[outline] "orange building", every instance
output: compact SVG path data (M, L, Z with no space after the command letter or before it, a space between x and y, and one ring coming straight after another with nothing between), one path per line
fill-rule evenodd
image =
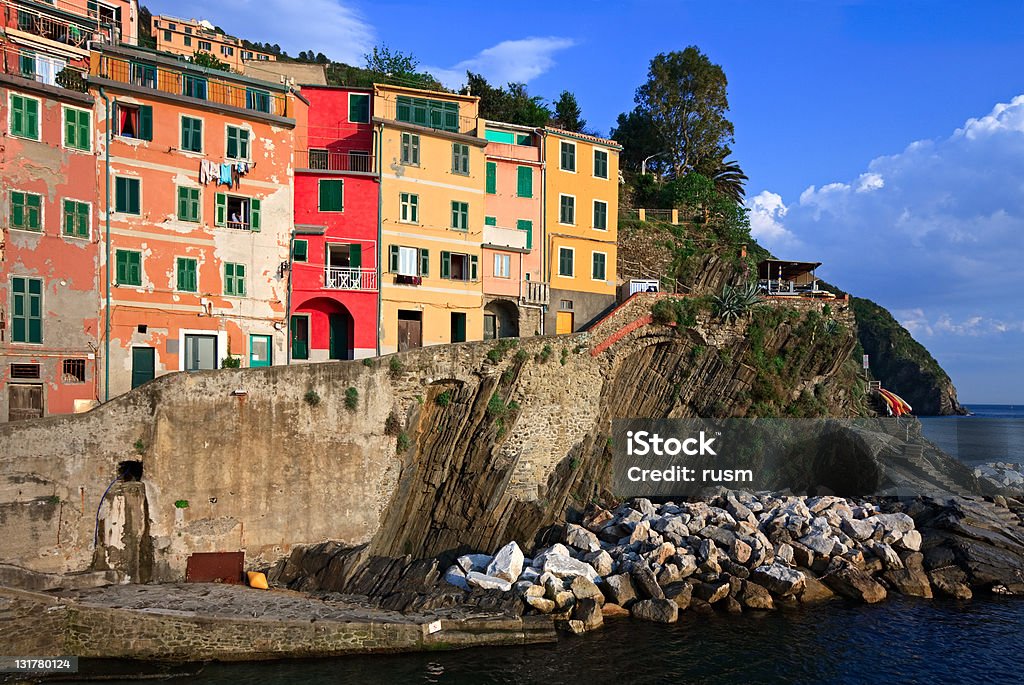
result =
M548 304L548 288L544 280L542 256L542 197L544 162L542 136L536 128L487 121L484 125L486 160L483 247L484 339L543 334L543 307Z
M276 55L247 48L240 39L226 34L218 30L207 20L183 19L164 15L152 16L151 31L156 41L157 50L191 58L196 52L205 52L228 64L234 72L243 73L245 61L276 61Z
M287 285L286 265L292 226L292 159L294 144L294 95L284 86L194 66L147 50L102 45L93 55L89 83L96 96L100 178L109 180L109 203L101 201L100 230L111 243L101 247L100 279L104 302L109 301L109 353L110 395L121 393L165 372L219 368L229 359L244 366L267 366L286 362L284 313Z

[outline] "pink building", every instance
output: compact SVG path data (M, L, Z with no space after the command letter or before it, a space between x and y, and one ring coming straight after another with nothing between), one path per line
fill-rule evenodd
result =
M543 308L548 302L548 285L543 282L542 257L542 194L544 169L541 138L536 128L487 121L485 125L486 149L485 223L483 245L484 338L542 335Z

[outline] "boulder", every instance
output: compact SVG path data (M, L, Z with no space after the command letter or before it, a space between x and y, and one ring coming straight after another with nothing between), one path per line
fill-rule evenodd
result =
M741 614L743 611L743 606L736 597L726 596L719 606L722 607L723 605L727 613L734 614Z
M606 526L614 517L610 512L604 509L600 509L584 519L583 526L592 532L596 533Z
M545 561L548 556L554 556L571 557L570 549L560 543L556 544L537 553L536 553L532 564L534 568L542 569Z
M648 553L644 555L644 559L651 565L663 565L667 559L675 554L675 546L669 542L664 542Z
M574 594L571 591L565 590L556 593L554 600L557 610L562 611L568 609L575 605L576 599Z
M686 578L696 572L698 566L696 558L692 555L688 554L676 554L676 564L679 568L679 574L681 578Z
M603 584L603 592L607 602L628 608L631 603L636 600L636 593L630 574L619 574L606 577Z
M466 574L472 571L476 571L483 572L491 562L492 556L485 554L466 554L457 558L456 563Z
M466 580L469 586L483 589L495 589L504 592L510 591L512 586L510 582L502 578L493 577L476 571L470 571L466 576Z
M609 603L605 603L601 609L602 613L605 618L614 617L621 617L628 616L631 614L628 610L617 604Z
M666 599L672 600L678 605L680 610L686 610L689 606L692 600L693 586L689 583L678 582L668 586L664 590Z
M603 616L601 607L595 599L591 598L578 598L572 610L571 620L577 620L582 622L585 631L595 630L603 625Z
M850 519L845 518L840 522L841 530L853 539L862 541L871 538L875 531L875 524L866 520Z
M470 589L466 579L466 572L457 564L449 567L444 576L444 580L450 584L465 590Z
M671 584L682 580L683 579L679 571L679 567L673 563L667 563L662 566L658 573L656 578L658 585L663 588Z
M599 576L591 565L568 556L556 555L545 555L542 568L545 573L550 573L560 578L569 578L577 576L582 576L595 582L599 580Z
M800 603L809 604L829 600L835 598L835 593L824 584L820 580L809 574L805 574L805 586L799 597Z
M683 539L691 533L681 517L682 516L666 516L656 521L652 526L657 532L661 533L663 537L677 545L681 543Z
M569 590L573 593L577 600L584 599L592 599L601 604L605 603L605 598L602 592L595 583L581 576L573 577Z
M604 550L599 550L588 554L584 556L584 561L590 564L598 575L603 577L611 574L614 566L614 561L608 552Z
M788 543L779 543L775 549L775 556L776 560L787 565L791 565L794 560L794 548Z
M778 563L756 567L751 575L751 580L769 590L772 594L783 597L797 594L805 587L806 581L803 573Z
M813 531L797 540L802 544L820 556L828 557L833 554L838 542L834 536L817 531Z
M547 614L553 612L556 606L554 601L543 597L528 596L524 597L526 604L542 613Z
M888 583L898 592L905 595L927 598L932 598L933 594L930 582L923 566L923 555L919 552L908 552L902 558L902 567L888 569L883 576Z
M936 593L941 595L958 599L970 599L974 596L971 588L964 582L966 577L961 569L954 567L947 567L929 572L928 577Z
M865 519L864 520L882 528L886 533L898 533L898 538L915 528L914 520L907 514L900 512L901 513L881 514L876 514Z
M644 516L656 516L657 512L656 509L649 499L643 498L635 498L631 503L633 509L639 511Z
M525 597L537 597L541 598L545 596L546 590L543 586L539 585L532 585L525 589L524 593L523 593Z
M746 564L751 557L752 549L748 543L738 537L733 540L729 555L732 560L740 564Z
M894 549L889 544L878 542L872 543L872 551L875 556L883 561L884 567L888 570L903 568L903 563L901 559Z
M523 570L524 558L523 553L516 542L512 541L500 549L495 555L487 567L486 575L512 582L516 580Z
M522 571L519 577L519 581L528 581L532 583L537 583L541 575L539 571L531 566L525 566Z
M694 597L705 601L709 604L713 604L723 599L729 595L730 585L728 582L707 583L701 582L693 586L692 593Z
M896 544L902 549L914 552L918 552L921 550L922 542L922 535L917 529L906 532L903 536Z
M557 594L565 589L562 579L552 574L546 573L540 577L540 583L545 589L545 596L550 599L554 599Z
M868 603L874 603L884 600L887 595L885 588L874 580L864 571L850 564L838 564L834 569L822 577L821 581L836 593L848 598L862 601Z
M648 599L664 599L664 593L658 584L654 575L650 568L642 564L634 567L631 576L635 587L639 596Z
M769 591L764 587L752 582L744 582L738 598L742 605L750 609L765 610L771 610L775 608L773 600Z
M635 602L630 609L631 614L634 618L656 622L667 623L672 623L677 621L678 617L679 607L674 601L662 598L660 599L648 599Z
M793 542L789 544L793 550L793 564L799 567L810 568L814 562L814 552L805 546L797 542Z
M566 527L563 542L569 546L585 552L595 552L601 549L600 543L596 535L592 532L581 526L569 523Z

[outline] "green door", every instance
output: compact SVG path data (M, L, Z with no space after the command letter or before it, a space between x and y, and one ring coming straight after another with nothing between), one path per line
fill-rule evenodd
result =
M338 360L349 359L348 340L349 336L348 331L347 319L344 315L335 313L329 315L329 332L330 336L329 347L329 358L333 360Z
M250 368L267 367L272 366L272 340L271 336L265 335L250 335Z
M148 347L132 347L132 367L131 386L133 389L155 378L155 349Z

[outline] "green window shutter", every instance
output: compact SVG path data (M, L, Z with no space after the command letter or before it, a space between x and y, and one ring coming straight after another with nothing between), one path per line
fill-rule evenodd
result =
M517 196L524 198L532 198L533 178L533 168L519 165L517 172Z
M34 231L42 231L41 218L41 196L32 194L26 194L26 202L27 228Z
M451 253L447 251L441 251L441 266L440 277L444 279L446 278L450 278L450 261Z
M89 205L85 203L77 203L78 210L77 233L78 237L88 238L90 230L89 223Z
M229 158L239 158L239 129L228 126L227 133L226 156Z
M517 220L517 229L526 232L526 249L532 249L533 244L532 221L528 220Z
M607 230L607 204L599 201L594 201L594 228L600 230Z
M10 219L11 226L17 228L24 228L25 224L25 194L17 191L12 191L10 194L11 198Z
M487 162L486 167L486 194L496 194L496 162Z
M72 236L76 235L76 222L77 212L75 207L76 203L70 200L64 199L62 205L63 209L62 218L62 233L67 236Z
M12 342L27 342L26 331L27 327L26 304L27 295L26 292L26 279L15 276L12 280Z
M389 245L389 271L396 274L399 270L399 246L395 245Z
M39 129L39 101L27 98L25 100L25 107L26 115L25 119L26 125L26 136L39 141L40 136Z
M188 221L188 202L189 198L188 193L188 189L183 187L178 187L177 217L179 221Z
M338 212L343 211L344 184L343 180L333 179L323 179L319 181L319 211Z
M261 232L261 199L252 199L250 202L250 228L251 232Z
M141 192L141 181L138 179L129 179L129 211L133 214L141 214L141 200L140 196Z
M126 284L127 282L128 263L127 256L128 253L122 250L117 250L115 258L116 270L116 284Z
M455 229L459 229L459 207L460 203L453 201L451 204L451 228Z
M234 264L230 263L224 263L224 291L226 295L234 295Z
M295 240L293 244L293 251L292 260L298 262L306 262L308 259L308 241L304 240Z
M63 109L65 119L64 132L64 145L67 147L78 148L77 137L77 111L65 106Z
M474 255L470 255L470 281L478 281L478 256Z
M130 214L139 214L141 210L140 205L140 181L136 179L119 177L115 179L115 211Z
M351 268L361 268L361 245L355 244L349 245L349 260Z
M226 226L226 218L227 212L226 208L227 196L222 193L217 193L215 200L215 226Z
M197 292L197 263L194 258L177 258L177 290L188 292Z
M245 266L241 264L237 264L235 269L236 291L236 295L245 297L246 293L246 279Z
M25 122L24 99L23 97L12 93L10 96L11 124L11 131L13 135L21 136L25 136Z
M239 159L249 159L249 131L244 129L238 129L238 137L239 141L238 156Z
M141 253L137 252L128 252L128 259L127 282L132 285L142 285L141 272Z
M418 195L410 195L409 199L410 201L410 211L411 221L414 223L418 223Z
M420 263L420 276L425 277L429 276L429 249L419 249Z
M485 225L490 226L496 226L496 217L490 216L485 216Z
M28 315L29 319L28 324L28 342L33 343L42 343L42 281L39 279L28 279Z
M139 108L139 138L144 140L153 141L153 123L152 106L142 104Z

